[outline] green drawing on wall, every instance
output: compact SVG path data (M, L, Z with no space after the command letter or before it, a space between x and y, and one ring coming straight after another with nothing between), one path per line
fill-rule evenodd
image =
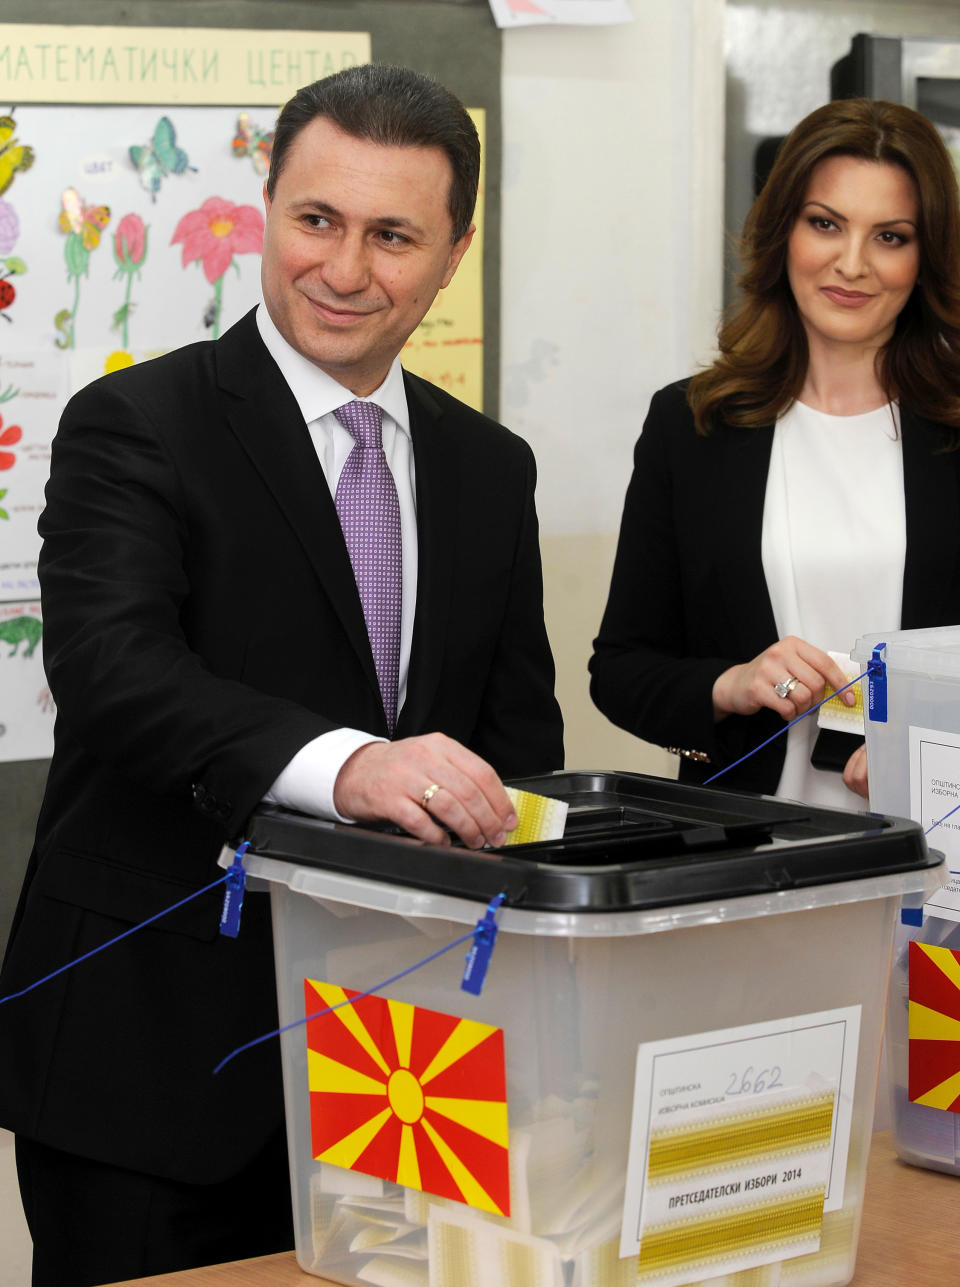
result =
M32 616L18 616L0 621L0 641L12 644L8 657L15 655L23 642L28 645L20 655L26 659L32 656L42 635L42 621Z
M155 203L163 179L172 174L179 175L191 170L195 172L196 168L190 166L187 152L176 145L176 131L169 117L162 115L154 131L151 142L142 146L134 145L129 148L129 156L139 175L141 184Z

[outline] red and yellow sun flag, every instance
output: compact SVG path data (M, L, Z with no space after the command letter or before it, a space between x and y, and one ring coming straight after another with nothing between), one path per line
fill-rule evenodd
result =
M508 1134L503 1029L377 996L370 996L306 1023L313 1157L320 1160L499 1214L509 1215ZM305 978L305 1014L313 1014L359 993Z
M908 1096L911 1101L948 1111L960 1112L960 953L947 948L912 942L909 946L909 1008L908 1021L909 1055Z

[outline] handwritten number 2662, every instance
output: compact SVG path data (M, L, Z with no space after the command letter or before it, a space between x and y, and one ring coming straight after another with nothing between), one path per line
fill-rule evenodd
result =
M736 1072L731 1073L729 1083L725 1092L728 1096L759 1093L764 1091L783 1087L781 1067L775 1065L768 1068L764 1068L756 1072L751 1064L742 1073Z

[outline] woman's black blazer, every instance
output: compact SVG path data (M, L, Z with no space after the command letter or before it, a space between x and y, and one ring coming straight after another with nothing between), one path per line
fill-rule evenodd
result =
M784 726L772 710L713 722L712 687L719 674L732 664L748 661L776 640L777 632L761 559L762 518L773 428L745 429L721 423L707 436L696 434L683 380L656 392L634 454L634 471L628 487L609 597L591 660L591 693L597 706L616 724L652 743L707 754L710 763L681 759L681 780L702 781L746 753ZM950 440L943 428L901 407L907 543L900 628L932 627L960 623L960 451L944 451ZM779 781L786 744L781 737L717 783L730 788L774 792ZM864 457L861 476L850 484L870 488L870 459ZM885 624L864 620L864 634Z

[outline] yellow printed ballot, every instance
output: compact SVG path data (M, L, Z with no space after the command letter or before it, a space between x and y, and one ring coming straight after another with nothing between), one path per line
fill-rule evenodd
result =
M854 705L848 707L841 697L835 695L835 691L830 684L825 684L824 695L827 699L817 712L817 722L819 727L864 736L863 693L862 685L858 684L848 690L853 693L856 699ZM861 668L859 664L852 661L848 654L830 651L828 655L837 663L848 681L852 680L860 674Z
M510 787L505 787L518 816L518 826L506 836L505 845L512 845L559 839L563 837L568 807L567 802Z

